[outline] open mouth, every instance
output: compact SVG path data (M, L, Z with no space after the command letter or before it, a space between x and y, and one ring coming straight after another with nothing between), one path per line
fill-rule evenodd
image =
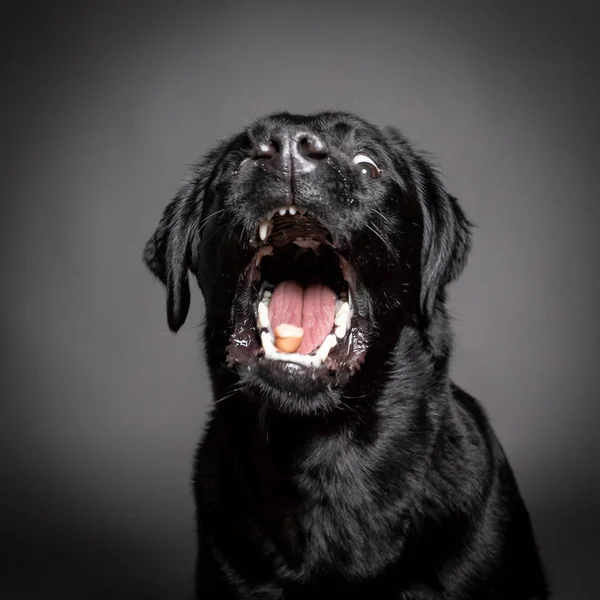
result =
M261 222L256 233L261 245L241 276L233 308L234 329L228 348L228 361L230 366L258 361L271 361L273 365L292 364L309 369L332 372L338 377L351 374L360 367L366 353L368 334L367 320L355 308L355 297L357 293L357 277L349 262L338 252L326 227L306 210L292 206L286 206L269 213Z

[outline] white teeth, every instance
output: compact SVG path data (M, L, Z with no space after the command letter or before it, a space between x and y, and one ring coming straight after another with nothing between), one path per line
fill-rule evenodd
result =
M347 301L338 300L336 303L336 312L334 320L335 328L335 336L340 339L344 338L346 332L350 329L350 325L353 312L350 305Z
M262 298L264 302L268 304L269 299L271 298L272 294L271 290L265 290Z
M337 340L335 335L329 334L325 339L319 348L316 354L316 358L321 362L325 361L331 349L337 344Z
M278 352L271 337L270 333L266 332L261 332L261 339L262 345L265 351L265 356L268 358L272 358L273 355L278 354Z
M316 356L297 354L291 354L279 352L276 348L270 334L264 331L261 335L261 340L263 348L265 352L265 358L272 360L277 360L291 362L307 367L314 366L320 366L321 360L319 359L317 364Z
M335 317L334 322L336 326L342 326L342 324L345 328L349 321L350 309L349 303L343 302L339 309L336 313Z
M346 333L346 328L344 325L340 325L335 328L335 335L338 339L342 339L345 337Z
M323 342L314 355L306 355L295 353L287 353L281 352L275 347L272 335L268 330L261 333L261 342L267 359L291 362L307 367L319 367L327 358L331 350L337 343L336 336L332 334L328 335ZM261 310L259 305L259 312L258 324L261 328Z
M259 329L265 329L263 328L269 329L270 325L269 317L269 313L267 304L262 300L258 305L258 315L257 322Z
M269 225L269 221L262 221L259 226L259 236L261 240L261 241L265 241L267 237L268 233Z
M289 206L283 206L273 210L269 211L266 216L261 222L259 226L259 235L261 240L264 241L268 234L268 228L272 219L278 214L283 217L288 211L290 215L293 216L299 213L303 215L307 213L306 209L293 205Z

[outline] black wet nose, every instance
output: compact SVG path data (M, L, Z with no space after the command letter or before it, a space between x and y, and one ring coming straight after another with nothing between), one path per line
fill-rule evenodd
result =
M318 164L328 157L328 152L325 144L321 138L312 132L303 129L285 127L272 131L268 139L256 145L254 149L253 156L256 160L260 160L269 170L289 175L308 173L316 168Z

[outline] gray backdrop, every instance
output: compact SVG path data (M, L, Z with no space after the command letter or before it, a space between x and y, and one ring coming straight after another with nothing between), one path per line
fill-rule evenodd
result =
M395 124L439 161L448 186L477 225L469 266L450 292L457 337L453 378L483 402L514 466L530 509L557 600L600 598L596 575L600 553L600 486L598 480L598 305L600 301L598 242L599 49L597 19L591 4L512 3L502 8L481 3L296 3L288 7L263 1L241 3L79 3L4 4L2 169L2 349L1 480L3 568L0 591L3 598L183 598L191 595L194 548L193 506L189 485L194 447L201 433L209 399L205 367L197 340L204 305L196 292L190 318L178 336L167 333L163 290L142 265L140 251L186 172L186 166L218 139L243 128L247 119L278 109L305 112L328 108L352 110L379 124Z

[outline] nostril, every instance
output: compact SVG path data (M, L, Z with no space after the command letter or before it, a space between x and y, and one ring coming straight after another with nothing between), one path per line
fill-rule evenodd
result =
M275 140L271 140L267 143L261 143L256 145L253 149L252 158L257 159L268 159L272 158L278 154L280 150L280 144Z
M274 150L272 151L276 154L281 152L281 144L279 140L275 138L271 138L270 143L270 147Z
M307 135L302 135L297 141L299 153L307 158L310 158L316 160L322 160L328 157L328 153L324 144L317 138Z

